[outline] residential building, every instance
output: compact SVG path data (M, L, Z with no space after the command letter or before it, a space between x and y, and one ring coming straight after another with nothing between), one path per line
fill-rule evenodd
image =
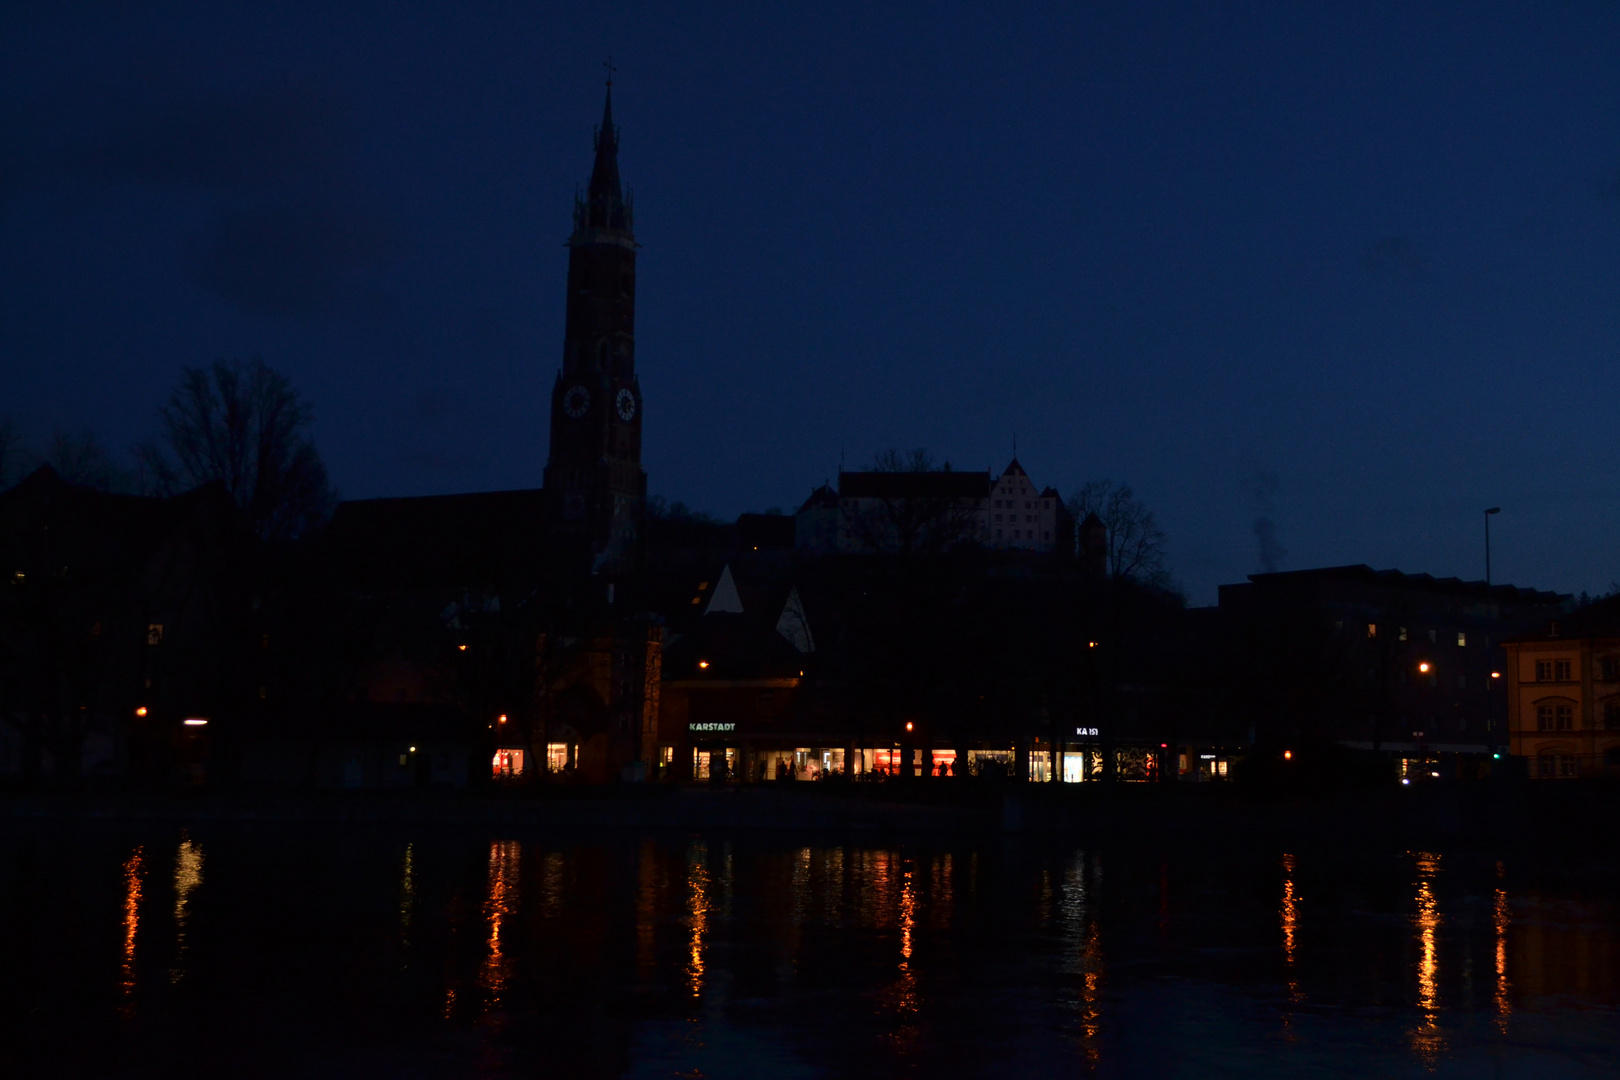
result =
M815 490L795 514L796 542L800 550L849 553L881 551L940 551L968 542L999 550L1073 554L1075 526L1058 491L1054 487L1038 488L1015 457L999 477L987 471L924 470L912 471L840 471L837 492L825 484Z
M1222 644L1228 651L1229 701L1246 712L1255 737L1263 741L1326 740L1423 759L1440 754L1487 756L1506 748L1509 695L1500 675L1508 661L1503 642L1562 612L1572 598L1558 593L1355 565L1252 575L1247 583L1221 586L1219 601L1225 627Z
M1620 597L1613 597L1581 609L1547 619L1531 633L1505 641L1508 718L1512 752L1528 759L1530 776L1537 779L1563 779L1620 769Z

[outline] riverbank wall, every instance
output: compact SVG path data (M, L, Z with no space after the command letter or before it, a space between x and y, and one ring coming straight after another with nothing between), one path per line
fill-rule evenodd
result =
M15 822L148 822L422 826L492 830L641 831L793 831L875 833L1066 835L1087 839L1226 845L1236 843L1305 840L1357 843L1497 842L1620 849L1620 784L1600 781L1504 785L1433 785L1418 789L1364 790L1312 793L1205 786L1093 785L1007 785L1001 789L952 790L946 784L886 789L799 784L732 787L625 785L621 788L416 796L368 792L289 795L61 793L13 793L0 798L0 818Z

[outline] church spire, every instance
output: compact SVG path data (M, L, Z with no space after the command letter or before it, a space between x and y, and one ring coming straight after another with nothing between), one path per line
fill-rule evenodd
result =
M617 160L619 132L613 123L611 94L613 70L610 63L602 121L594 139L595 159L587 191L583 197L576 197L575 224L575 242L582 240L582 232L604 229L616 231L628 235L632 230L632 208L622 189Z

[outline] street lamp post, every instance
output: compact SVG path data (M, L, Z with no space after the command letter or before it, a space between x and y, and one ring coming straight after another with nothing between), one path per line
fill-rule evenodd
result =
M1486 567L1485 581L1488 587L1491 581L1490 535L1489 524L1491 516L1500 513L1500 507L1493 507L1484 510L1485 534L1485 559Z

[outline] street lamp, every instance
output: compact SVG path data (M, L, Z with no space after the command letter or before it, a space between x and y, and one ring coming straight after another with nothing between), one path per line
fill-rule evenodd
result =
M1491 578L1490 539L1489 523L1491 516L1500 513L1500 507L1493 507L1484 510L1485 530L1485 549L1486 571L1485 580L1488 587L1490 586Z

